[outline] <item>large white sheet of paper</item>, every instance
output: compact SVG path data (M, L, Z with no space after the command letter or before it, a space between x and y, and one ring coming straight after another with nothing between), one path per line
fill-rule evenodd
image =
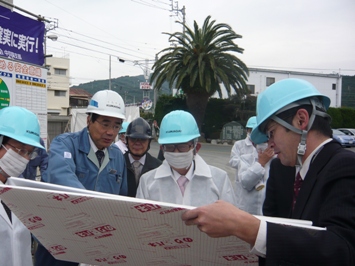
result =
M181 219L182 212L193 207L170 204L126 197L90 191L16 178L9 178L7 184L0 184L0 197L35 236L50 252L57 259L97 265L155 265L257 265L257 257L249 253L249 245L235 237L217 238L211 238L198 230L196 226L186 226ZM301 227L306 225L301 223Z

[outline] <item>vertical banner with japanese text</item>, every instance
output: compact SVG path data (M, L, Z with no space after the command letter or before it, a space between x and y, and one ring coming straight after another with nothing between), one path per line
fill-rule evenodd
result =
M44 38L45 26L43 22L35 20L12 11L10 9L0 6L0 56L15 60L29 63L37 65L44 65Z

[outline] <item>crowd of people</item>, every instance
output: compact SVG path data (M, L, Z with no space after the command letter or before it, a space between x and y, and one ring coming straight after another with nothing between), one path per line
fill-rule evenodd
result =
M259 256L259 265L355 265L355 170L355 153L342 148L339 143L332 140L331 119L327 112L331 100L307 81L291 78L276 82L258 95L256 116L250 117L246 125L246 138L235 142L231 150L229 165L235 169L236 175L231 179L224 170L206 163L198 153L202 145L199 141L200 131L195 119L188 111L176 110L165 115L159 129L160 156L156 158L149 153L152 136L152 128L147 121L139 117L131 121L125 121L125 107L122 97L114 91L102 90L94 94L87 108L87 126L79 132L60 134L50 142L48 154L40 135L39 123L35 114L22 107L13 106L0 109L0 182L11 185L11 176L37 180L40 173L41 181L61 185L119 195L193 206L197 207L183 213L181 219L188 226L197 226L200 231L212 237L236 236L250 245L250 252ZM0 213L1 222L0 238L3 243L7 243L0 255L2 265L33 265L31 253L31 233L1 200ZM317 226L327 229L317 231L295 226L287 226L261 220L256 215L260 215L308 220ZM81 262L59 261L39 242L35 255L35 265L74 266Z

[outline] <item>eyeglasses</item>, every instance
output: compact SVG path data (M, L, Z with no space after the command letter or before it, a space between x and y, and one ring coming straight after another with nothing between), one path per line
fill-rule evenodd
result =
M134 143L139 142L143 143L149 140L149 139L138 138L134 138L128 137L128 140L132 141Z
M4 145L9 145L13 150L15 149L20 156L29 158L31 160L37 157L38 153L38 149L36 148L31 152L25 149L21 149L14 146L8 142ZM7 152L8 150L3 144L2 147L4 147Z
M272 140L274 137L274 130L270 130L272 131L267 131L266 134L269 140Z
M273 139L275 134L275 130L277 129L276 123L275 123L273 124L272 124L269 126L268 127L266 132L265 132L269 140L272 140Z
M163 145L163 147L164 151L169 152L174 152L176 148L179 152L188 152L193 145L194 144L185 143L181 143L183 144L169 144Z
M113 130L113 131L117 132L121 129L121 125L115 124L113 125L107 122L103 122L96 120L94 121L97 122L102 126L102 128L106 131L112 128Z

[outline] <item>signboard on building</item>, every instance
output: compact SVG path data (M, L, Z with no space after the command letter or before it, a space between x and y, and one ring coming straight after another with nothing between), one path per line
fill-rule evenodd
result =
M220 139L225 140L237 140L244 139L246 136L244 128L240 123L233 121L224 125L220 134Z
M14 12L7 8L0 6L0 56L37 65L44 65L44 37L45 27L44 23L27 17Z
M151 109L152 105L153 105L152 101L148 98L144 98L142 101L142 102L141 106L143 110L147 110Z
M140 89L145 90L152 90L152 87L149 82L140 82Z
M47 73L46 69L36 66L10 60L0 57L0 109L10 105L15 106L20 106L26 108L36 114L40 123L41 136L46 144L47 138L47 90L46 86L47 82Z

